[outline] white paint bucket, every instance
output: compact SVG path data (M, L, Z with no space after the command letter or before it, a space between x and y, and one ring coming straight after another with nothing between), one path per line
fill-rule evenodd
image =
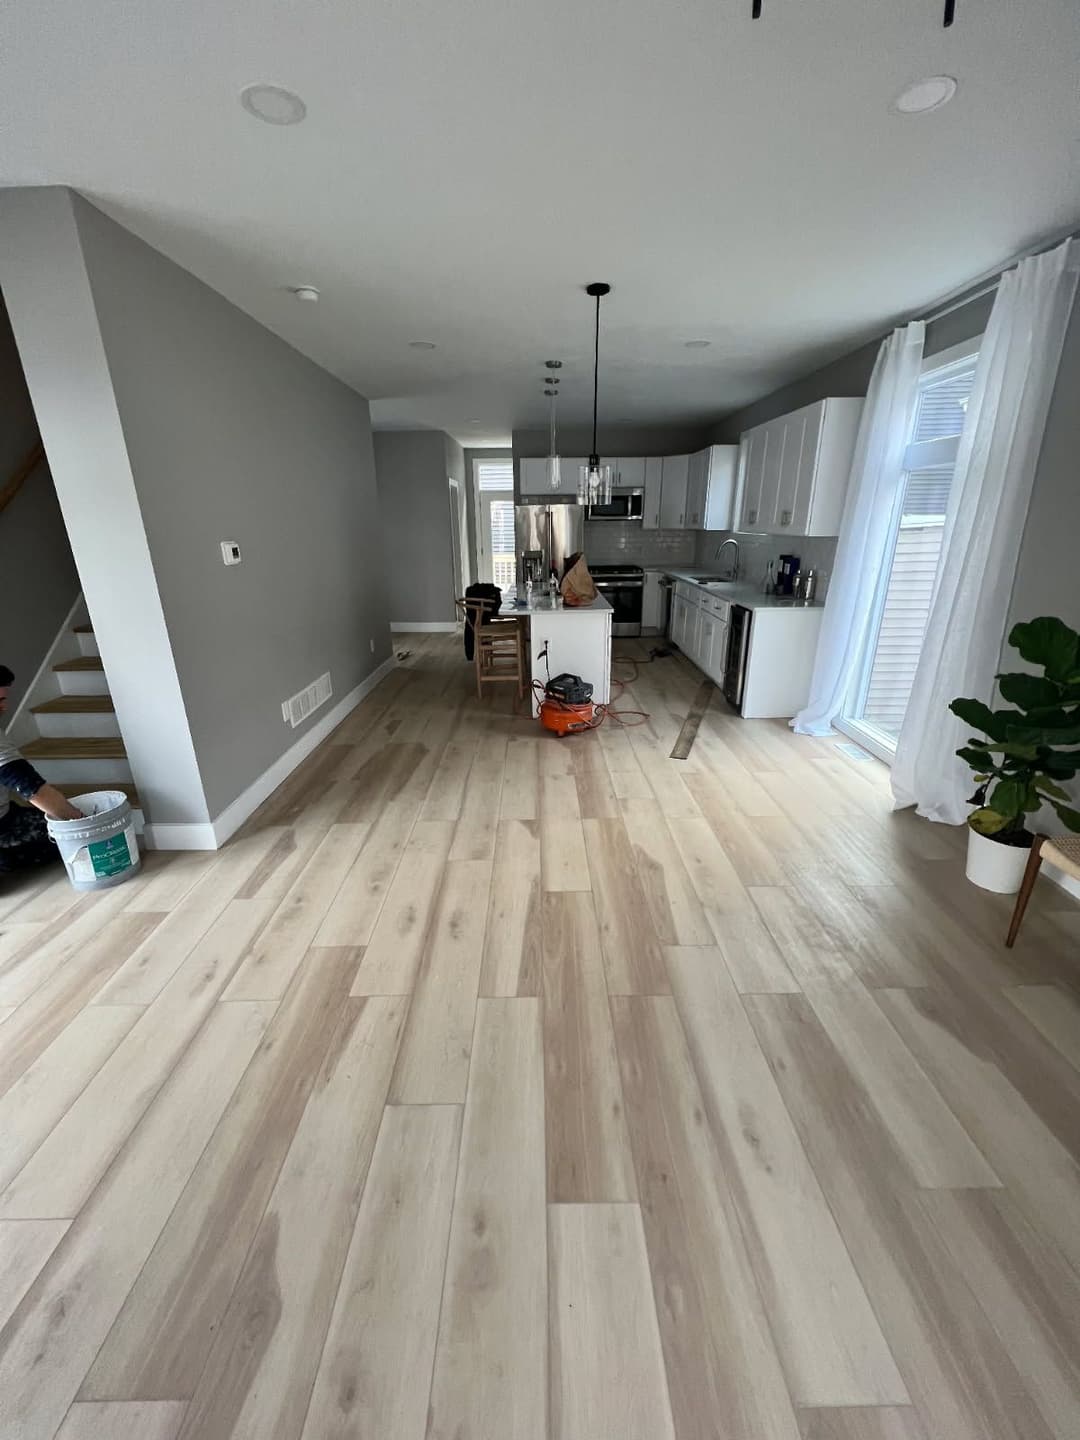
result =
M82 812L81 818L67 821L47 819L48 833L58 847L72 885L77 891L95 891L118 885L138 871L141 863L134 822L129 802L122 791L101 791L72 797L71 804Z
M1026 847L1006 845L978 833L968 826L967 878L981 888L995 893L1013 894L1018 893L1031 850Z

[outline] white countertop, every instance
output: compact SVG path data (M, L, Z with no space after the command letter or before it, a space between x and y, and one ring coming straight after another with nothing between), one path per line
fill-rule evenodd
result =
M502 616L536 617L545 619L561 616L587 615L612 609L610 602L598 593L594 600L588 604L576 606L566 606L560 598L555 608L540 605L520 606L511 601L504 601L498 613Z
M721 582L718 577L716 581L707 582L710 587L705 593L713 594L752 610L767 610L778 609L799 611L821 609L825 603L821 598L807 604L794 602L788 597L778 597L764 594L758 586L742 582ZM649 571L667 575L674 579L700 585L699 576L706 573L705 568L681 569L659 566L648 566Z

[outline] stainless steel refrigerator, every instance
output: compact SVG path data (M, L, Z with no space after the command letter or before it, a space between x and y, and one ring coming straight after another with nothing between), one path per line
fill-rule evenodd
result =
M516 581L523 585L529 566L534 579L546 579L553 569L561 581L568 557L584 549L584 526L585 508L573 502L544 505L532 504L515 506Z

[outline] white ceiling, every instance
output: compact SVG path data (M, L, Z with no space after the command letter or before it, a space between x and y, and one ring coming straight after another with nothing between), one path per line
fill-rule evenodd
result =
M1080 221L1080 4L1075 0L958 0L956 26L941 29L942 0L765 0L762 20L751 22L747 0L70 0L16 0L0 14L0 184L68 183L370 398L377 425L443 427L466 443L505 443L512 426L545 423L542 360L564 359L562 418L583 419L591 406L591 305L580 288L594 278L612 282L602 340L601 413L610 423L706 420L753 399L989 269L1031 243ZM307 101L307 121L289 129L260 124L239 106L239 90L258 80L288 86ZM941 72L959 78L957 99L933 115L899 118L888 102L913 79ZM298 304L286 288L306 281L322 288L319 306ZM710 338L710 349L686 350L690 338ZM435 341L434 352L409 349L414 339Z

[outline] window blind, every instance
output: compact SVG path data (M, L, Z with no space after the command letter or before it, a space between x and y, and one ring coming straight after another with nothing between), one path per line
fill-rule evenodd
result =
M503 459L496 461L481 461L476 463L477 486L480 491L513 491L513 461Z

